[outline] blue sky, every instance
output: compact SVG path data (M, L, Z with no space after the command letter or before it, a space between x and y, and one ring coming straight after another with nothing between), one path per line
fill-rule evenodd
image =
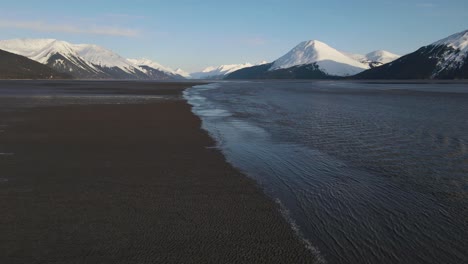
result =
M288 51L301 41L313 39L320 40L342 51L364 53L379 49L384 49L401 55L454 33L468 29L468 0L424 1L401 0L385 1L359 0L355 1L269 0L193 1L189 0L115 1L57 1L17 0L2 3L0 10L0 39L23 38L54 38L76 43L91 43L101 45L127 57L147 57L170 67L193 71L213 65L249 62L272 61Z

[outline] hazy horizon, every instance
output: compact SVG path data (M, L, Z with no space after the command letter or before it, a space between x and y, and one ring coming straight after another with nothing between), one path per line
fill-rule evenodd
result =
M381 49L403 55L429 43L467 29L468 7L463 1L400 1L377 3L368 0L349 3L334 1L321 2L317 1L237 1L233 2L223 1L157 1L153 2L137 1L130 3L123 1L83 1L64 4L56 0L47 2L23 1L3 3L0 22L1 39L26 38L53 38L71 42L96 44L110 49L127 58L147 58L172 68L181 68L188 72L198 71L209 66L250 62L273 61L302 41L314 39L322 41L342 51L362 54Z

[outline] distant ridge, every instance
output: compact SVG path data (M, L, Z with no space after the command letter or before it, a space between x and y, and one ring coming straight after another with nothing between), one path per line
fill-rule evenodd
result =
M335 79L352 76L366 70L394 60L400 56L386 51L376 51L365 55L353 54L340 51L318 40L308 40L300 43L286 54L271 63L242 69L231 73L225 79Z
M353 78L362 79L468 79L468 29L445 38L423 47L414 52L400 58L390 63L358 74Z
M267 63L265 62L261 62L257 64L248 63L238 64L232 64L216 66L208 67L203 70L204 71L199 72L195 72L190 74L190 77L194 79L223 79L223 78L231 73L242 69L260 65Z
M69 79L73 78L68 74L60 73L54 70L49 67L30 59L23 56L17 55L0 49L0 79Z
M120 79L143 80L160 80L183 79L184 77L175 72L169 71L165 67L155 68L150 65L139 65L122 57L118 54L99 46L90 44L76 44L54 39L14 39L0 41L0 48L12 53L24 56L55 69L56 71L68 74L78 79Z
M134 65L138 67L144 72L149 75L159 75L163 74L167 76L169 76L174 79L179 79L190 78L189 74L180 69L173 70L173 69L166 67L162 65L157 62L147 59L143 58L139 59L127 59L127 61ZM159 77L164 79L164 76Z
M243 69L229 74L225 79L328 79L332 78L337 79L341 78L356 79L468 79L468 29L422 47L414 52L401 57L395 54L382 50L363 55L341 52L317 40L302 42L285 55L267 66L257 66Z
M401 57L402 56L383 50L377 50L364 55L347 53L347 55L363 63L368 64L370 68L372 68L380 66L384 64L389 63Z

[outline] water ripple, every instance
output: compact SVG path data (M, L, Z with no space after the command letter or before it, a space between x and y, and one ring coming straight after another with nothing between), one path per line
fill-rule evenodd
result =
M372 84L309 82L256 82L228 83L191 89L185 96L194 98L194 111L202 117L204 128L214 137L230 162L258 181L267 193L279 201L288 211L288 216L323 259L330 263L468 263L468 180L468 121L468 89L464 87L430 86L426 93L424 84L401 85L380 83L375 91ZM220 109L229 115L210 115L203 111ZM394 93L399 89L405 89L406 93ZM450 94L443 89L452 89Z

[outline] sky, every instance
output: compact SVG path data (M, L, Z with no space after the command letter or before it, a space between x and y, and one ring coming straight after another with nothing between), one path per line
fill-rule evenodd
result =
M468 29L468 0L427 1L399 0L386 1L368 0L339 1L335 0L318 1L310 0L234 0L228 1L198 0L107 1L19 0L14 1L2 1L0 9L0 39L27 38L52 38L77 43L85 43L101 45L127 58L149 58L172 68L181 68L189 72L198 71L209 66L249 62L274 61L303 40L319 40L341 51L363 54L381 49L402 55L455 33Z

